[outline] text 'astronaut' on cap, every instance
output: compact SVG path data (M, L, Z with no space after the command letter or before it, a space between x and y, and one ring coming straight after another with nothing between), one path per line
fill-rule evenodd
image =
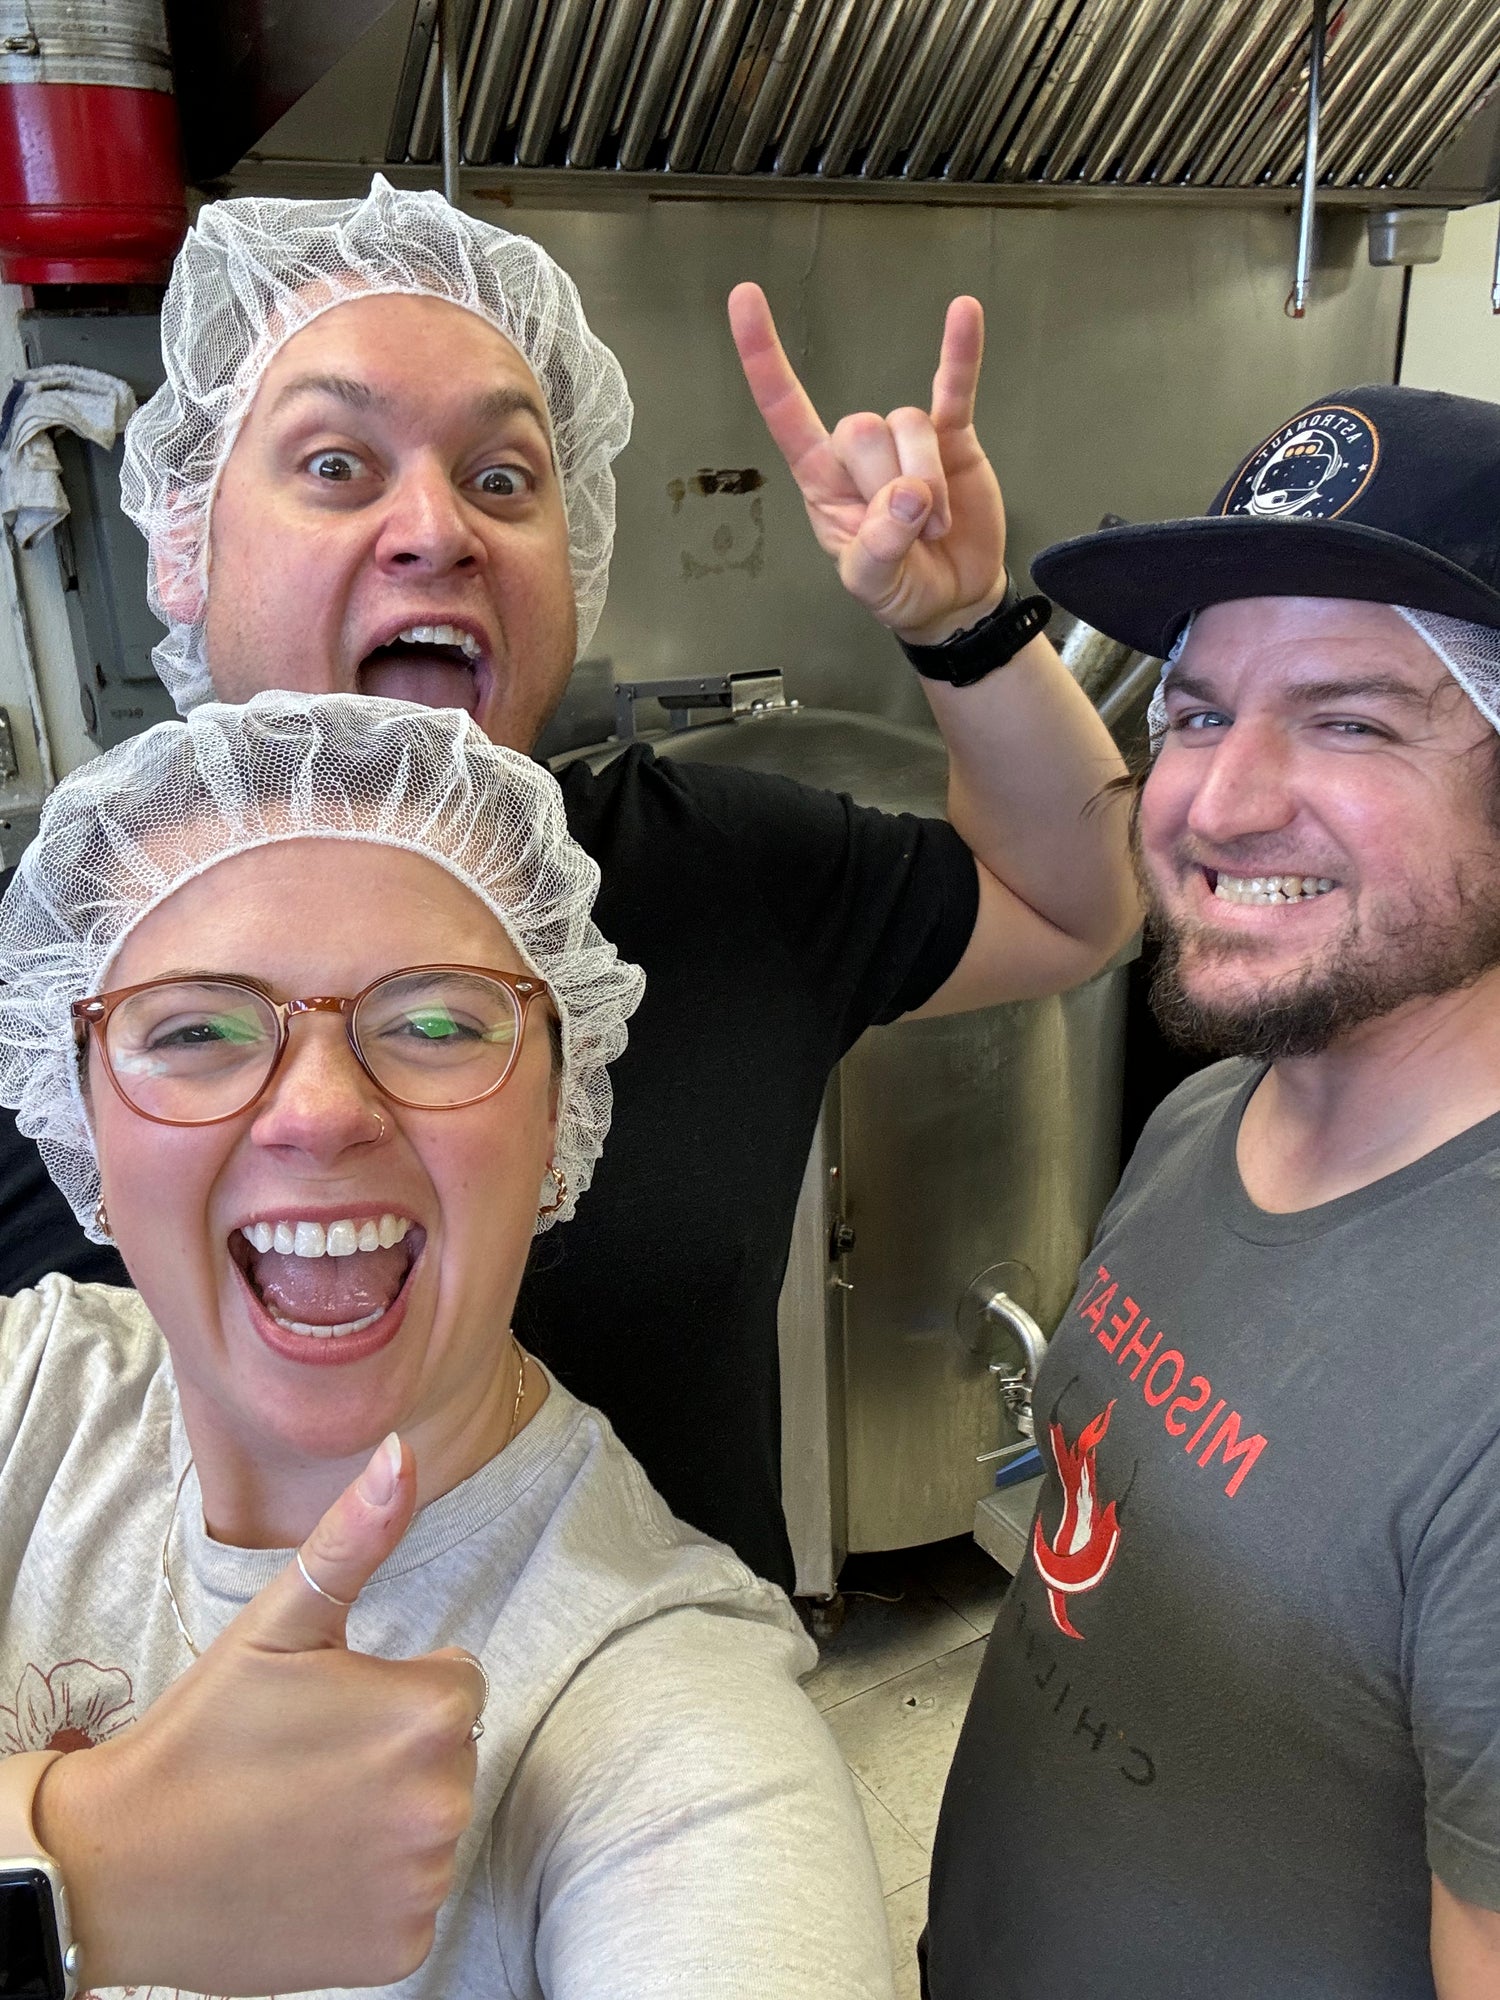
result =
M1031 564L1037 586L1096 629L1146 654L1165 657L1191 614L1213 603L1263 596L1329 597L1402 605L1481 625L1500 627L1500 405L1433 391L1376 384L1332 393L1300 411L1255 447L1201 516L1107 529L1048 547Z

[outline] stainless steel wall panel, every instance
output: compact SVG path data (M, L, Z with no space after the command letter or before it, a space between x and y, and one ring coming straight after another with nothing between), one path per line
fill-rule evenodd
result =
M1118 1175L1119 1083L1123 1054L1124 982L1116 971L1058 999L869 1031L840 1066L846 1216L857 1237L845 1264L852 1289L845 1297L847 1540L851 1551L909 1546L968 1531L976 1502L993 1488L993 1467L975 1463L979 1454L1016 1441L984 1359L971 1353L960 1331L959 1307L972 1280L998 1262L1024 1266L1034 1285L1027 1306L1049 1334L1066 1308L1083 1254Z
M800 1194L785 1278L778 1304L783 1502L795 1563L798 1595L831 1598L848 1545L844 1383L845 1357L844 1291L833 1283L829 1254L830 1218L840 1207L842 1171L838 1076L827 1092Z
M1367 266L1359 216L1326 219L1330 269L1313 315L1299 327L1283 318L1295 223L1283 213L1099 203L1063 209L700 200L639 203L610 212L473 203L476 212L539 238L577 279L592 324L621 357L636 401L635 438L618 462L617 538L610 593L593 650L626 679L783 667L791 694L807 703L923 723L929 714L919 684L888 637L841 590L744 384L723 310L728 290L745 277L765 284L788 352L829 424L848 410L926 403L947 301L962 290L985 304L989 332L976 421L1006 488L1013 556L1022 566L1042 544L1093 528L1106 510L1137 521L1199 510L1228 469L1292 410L1342 381L1393 379L1402 273ZM695 494L690 482L702 467L753 468L765 484L741 496Z

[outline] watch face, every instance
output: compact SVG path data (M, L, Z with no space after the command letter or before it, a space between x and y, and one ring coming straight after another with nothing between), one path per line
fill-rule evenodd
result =
M44 1870L8 1869L0 1874L0 2000L63 2000L66 1986L61 1960L51 1882Z

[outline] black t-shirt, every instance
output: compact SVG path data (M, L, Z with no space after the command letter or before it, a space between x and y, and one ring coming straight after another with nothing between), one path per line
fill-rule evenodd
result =
M593 1183L572 1221L539 1239L515 1314L516 1333L579 1397L602 1408L677 1514L733 1546L756 1570L791 1588L792 1565L780 1502L777 1306L800 1184L828 1075L862 1030L921 1006L950 976L969 942L978 908L975 862L946 823L880 813L784 779L657 758L635 746L597 775L576 764L562 778L570 830L603 871L595 915L601 931L649 976L625 1053L614 1066L615 1117ZM0 1296L51 1270L98 1277L101 1254L83 1238L29 1145L8 1121L0 1131Z
M1110 1206L1038 1379L1034 1406L1047 1475L1026 1560L995 1626L950 1773L932 1862L928 1971L932 2000L1048 1995L1048 2000L1433 2000L1428 1938L1431 1873L1466 1901L1500 1909L1500 1364L1492 1253L1500 1117L1490 1117L1407 1167L1345 1197L1289 1214L1258 1209L1235 1164L1241 1113L1262 1072L1234 1061L1192 1078L1155 1114Z

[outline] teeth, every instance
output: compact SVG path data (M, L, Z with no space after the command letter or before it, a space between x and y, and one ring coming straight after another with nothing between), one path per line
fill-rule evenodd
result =
M393 1247L404 1239L412 1224L405 1218L388 1212L377 1219L342 1219L326 1225L304 1220L259 1221L243 1226L242 1234L257 1252L271 1251L315 1259L323 1256L342 1257L365 1251Z
M386 1308L381 1308L354 1321L332 1325L319 1325L297 1322L287 1319L270 1307L266 1307L268 1314L280 1327L297 1334L316 1339L339 1338L366 1329L382 1317Z
M1219 873L1213 893L1217 899L1238 904L1270 905L1307 900L1331 892L1337 885L1334 879L1299 875L1279 875L1251 878L1235 878Z
M397 641L406 643L458 647L469 660L478 659L481 649L479 643L467 632L451 624L435 625L416 625L405 629L395 636Z

